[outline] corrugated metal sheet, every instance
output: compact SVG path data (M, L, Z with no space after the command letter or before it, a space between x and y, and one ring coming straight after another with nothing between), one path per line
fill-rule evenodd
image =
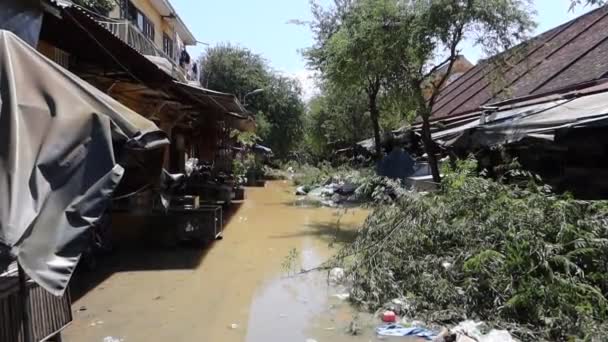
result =
M28 282L29 294L29 303L31 315L32 329L34 341L43 341L64 329L73 319L72 315L70 298L68 293L60 297L56 297L31 281ZM10 271L0 276L0 341L5 342L24 342L24 338L23 327L21 321L22 313L22 309L18 284L18 279L16 271L14 268Z
M472 141L481 146L492 146L516 142L528 137L534 137L552 140L556 131L560 129L599 126L608 126L608 92L603 92L570 99L555 100L512 109L500 110L483 119L481 124L472 131Z

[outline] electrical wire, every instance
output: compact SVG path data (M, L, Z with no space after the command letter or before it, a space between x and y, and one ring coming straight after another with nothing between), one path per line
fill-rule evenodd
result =
M96 39L94 35L85 28L69 11L64 11L76 25L86 33L101 49L113 59L116 64L117 64L135 80L141 84L145 85L145 83L132 73L130 69L120 62L118 58L113 55L103 44ZM219 107L228 113L228 109L216 100L212 96L206 95L213 102ZM202 102L194 97L192 99L200 103ZM75 5L81 8L82 6Z
M145 85L145 83L132 73L130 69L120 62L118 58L113 55L103 44L96 39L94 35L90 32L68 11L64 11L76 25L86 33L101 49L113 59L116 64L117 64L135 80L141 84Z
M148 183L147 182L144 186L130 193L125 194L120 196L114 197L112 197L112 200L119 200L131 197L136 195L146 190L152 186L152 184Z

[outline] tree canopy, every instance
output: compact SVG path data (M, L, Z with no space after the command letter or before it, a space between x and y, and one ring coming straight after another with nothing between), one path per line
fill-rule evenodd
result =
M248 110L255 114L258 128L258 134L261 138L263 143L273 149L275 156L285 159L293 149L302 141L304 105L300 98L301 89L297 80L282 75L272 70L261 56L247 49L227 44L221 44L210 48L201 58L201 84L207 88L219 91L233 93L242 101ZM256 94L251 93L260 89Z
M606 4L608 2L605 0L571 0L571 3L570 10L573 10L576 6L583 5L598 6L602 6Z
M395 77L399 69L398 57L404 54L406 46L393 32L400 20L398 6L398 1L374 0L363 0L361 1L336 1L336 6L328 11L319 5L313 3L314 20L311 27L316 37L315 45L304 52L310 66L320 71L324 80L335 87L354 93L365 93L378 156L380 152L380 136L381 132L379 100L389 81Z
M528 1L517 0L336 0L333 7L326 9L316 3L312 6L314 17L311 27L316 37L314 46L304 52L310 66L320 71L324 80L339 87L366 92L376 145L376 151L380 155L380 111L378 104L383 98L402 99L404 104L412 107L416 114L423 122L423 138L435 180L440 179L430 132L429 119L439 91L451 73L451 69L457 58L460 46L464 40L472 40L490 54L506 49L526 37L534 25ZM424 81L442 66L448 71L436 82L429 96L425 97L423 90Z
M344 148L352 146L358 142L369 137L372 133L366 97L363 92L353 93L346 90L326 87L321 95L314 98L309 102L305 120L306 143L311 155L317 159L322 158L328 158L336 148Z
M270 72L266 62L261 56L247 49L228 44L221 44L209 48L206 53L202 56L202 63L201 84L207 88L223 92L234 93L241 99L246 94L254 90L267 86L270 76Z

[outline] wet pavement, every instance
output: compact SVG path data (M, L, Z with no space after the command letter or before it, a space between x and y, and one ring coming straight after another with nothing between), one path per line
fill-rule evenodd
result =
M101 263L98 271L84 276L77 280L74 305L74 322L63 334L65 341L135 342L224 341L273 342L294 341L374 341L372 332L377 322L368 315L358 314L343 300L336 298L345 289L328 284L326 272L315 272L289 277L286 261L292 250L296 249L295 270L312 268L319 265L337 251L335 246L354 238L354 230L365 218L368 212L358 209L349 209L345 212L339 209L302 207L296 204L293 189L284 181L274 181L261 188L248 188L246 201L235 211L226 225L223 239L205 248L191 246L168 249L153 247L121 248ZM357 326L362 329L362 335L353 337L346 333L356 315Z

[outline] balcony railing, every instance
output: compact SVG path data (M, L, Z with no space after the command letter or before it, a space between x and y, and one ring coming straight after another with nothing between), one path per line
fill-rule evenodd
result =
M188 73L185 69L178 65L176 61L162 50L156 46L154 42L143 34L140 29L126 19L125 20L107 21L98 21L99 24L103 26L109 31L124 42L143 55L159 57L166 59L169 63L171 70L167 70L175 78L181 81L196 81L197 76Z

